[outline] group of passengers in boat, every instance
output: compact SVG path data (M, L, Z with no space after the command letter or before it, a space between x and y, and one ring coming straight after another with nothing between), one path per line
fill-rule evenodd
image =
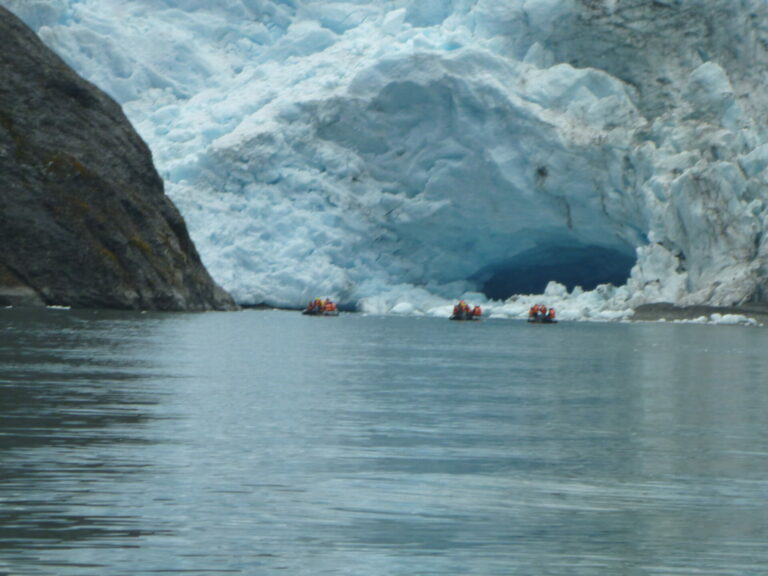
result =
M482 308L478 305L471 307L464 300L460 300L453 308L451 319L460 320L465 320L480 319L482 315ZM309 302L304 312L306 314L319 314L332 315L338 313L337 307L336 303L327 298L324 300L320 298L316 298ZM549 308L545 305L535 304L530 308L528 317L529 321L535 321L554 322L556 315L555 309L551 307Z
M327 298L324 300L320 298L317 298L309 302L305 310L306 313L332 313L337 312L337 307L336 303Z
M556 313L554 308L548 308L544 305L536 304L530 308L529 313L529 319L540 320L545 320L554 321L555 319Z
M479 319L482 315L482 308L478 305L471 308L463 299L453 307L453 313L451 318L456 319Z

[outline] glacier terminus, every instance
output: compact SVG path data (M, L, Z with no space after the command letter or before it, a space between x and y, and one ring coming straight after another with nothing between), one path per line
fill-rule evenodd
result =
M590 316L621 317L637 305L656 302L721 306L768 303L768 90L768 3L761 0L241 0L0 0L82 75L117 99L150 147L168 193L182 213L211 276L242 304L302 307L315 296L330 297L345 306L378 313L435 313L467 293L499 313L517 314L514 295L544 293L560 304L560 318Z

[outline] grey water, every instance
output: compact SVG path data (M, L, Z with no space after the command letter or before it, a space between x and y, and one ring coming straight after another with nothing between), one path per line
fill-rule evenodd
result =
M0 575L368 575L641 575L680 574L735 575L768 573L768 328L624 323L535 325L505 319L462 324L438 318L375 317L352 314L323 319L276 311L193 314L0 310Z

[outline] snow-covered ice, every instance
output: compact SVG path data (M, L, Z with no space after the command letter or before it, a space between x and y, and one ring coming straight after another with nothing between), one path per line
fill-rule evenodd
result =
M80 73L118 99L151 148L169 194L184 215L201 256L214 277L241 303L299 307L318 295L373 313L449 315L451 303L466 293L486 304L489 317L522 317L534 300L556 301L560 318L626 319L643 302L728 305L766 299L768 168L767 95L762 87L768 64L765 0L678 0L674 2L547 0L223 0L2 0Z

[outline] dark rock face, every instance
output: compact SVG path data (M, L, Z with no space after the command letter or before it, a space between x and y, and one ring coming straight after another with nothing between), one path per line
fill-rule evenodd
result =
M0 55L0 279L0 304L55 305L133 309L180 310L228 309L235 306L231 298L212 281L190 239L184 221L163 190L163 183L153 165L150 151L126 119L119 105L97 88L82 79L40 41L19 19L0 7L0 37L4 42Z

